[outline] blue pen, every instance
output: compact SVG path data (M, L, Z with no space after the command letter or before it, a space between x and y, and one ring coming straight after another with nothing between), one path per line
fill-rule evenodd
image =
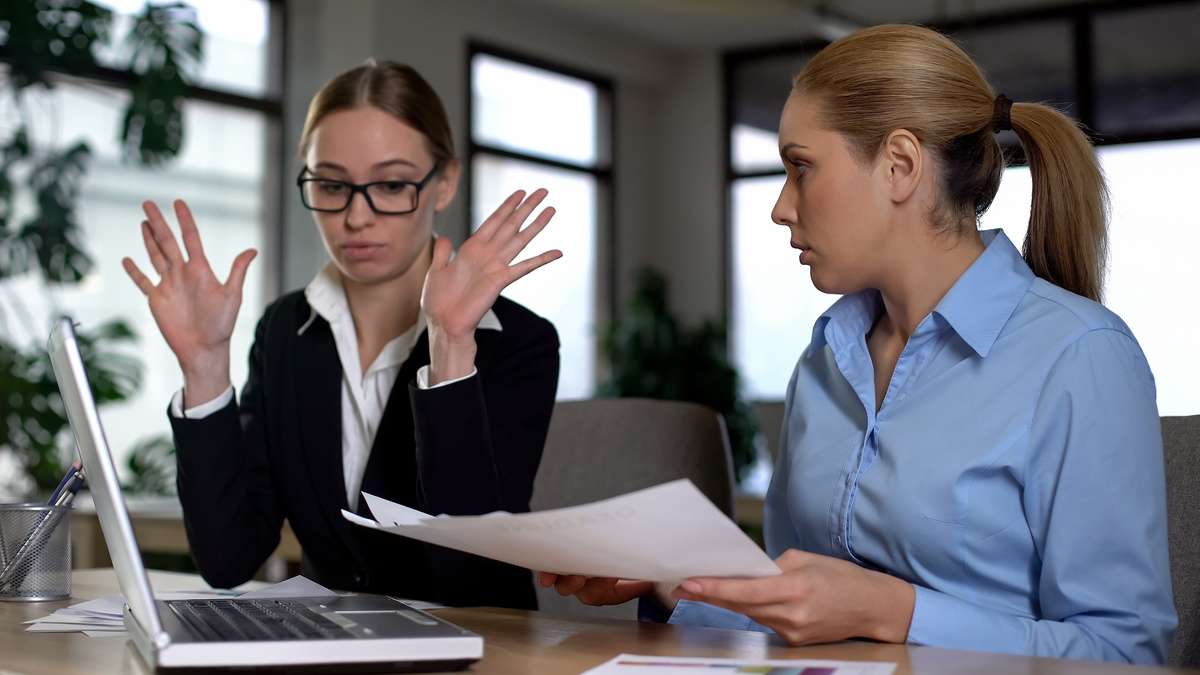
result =
M18 549L0 573L0 588L4 588L11 580L14 586L20 583L24 576L16 580L12 579L18 567L42 536L43 530L49 529L45 536L50 536L63 512L48 511L29 532ZM73 500L85 479L81 466L81 462L77 461L70 472L63 480L53 494L49 503L50 506L62 506L68 504Z
M50 498L48 504L52 506L60 505L58 501L64 492L70 490L74 495L82 484L82 475L80 471L82 464L82 460L77 460L73 465L71 469L57 487Z

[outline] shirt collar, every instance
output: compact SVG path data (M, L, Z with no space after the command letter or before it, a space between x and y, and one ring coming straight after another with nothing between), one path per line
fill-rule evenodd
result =
M301 336L319 315L331 325L352 319L340 272L331 260L319 271L305 289L304 293L311 310L310 316L296 333ZM493 310L489 309L480 321L478 328L499 331L503 330L501 322ZM418 336L427 324L423 310L418 317Z
M979 232L985 249L980 256L956 282L933 310L980 356L986 356L1019 303L1033 283L1034 276L1015 247L1001 229ZM881 309L882 299L877 289L867 289L839 298L814 324L809 354L815 354L828 344L837 351L866 333Z

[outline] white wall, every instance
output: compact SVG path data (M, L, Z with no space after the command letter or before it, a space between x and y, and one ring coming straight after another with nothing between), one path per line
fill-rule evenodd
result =
M325 81L371 56L408 63L419 71L443 97L461 156L467 142L468 41L474 40L600 75L613 80L615 104L615 258L618 303L629 295L633 269L649 263L666 272L671 282L673 304L688 321L720 314L723 278L720 58L715 52L682 53L665 50L645 41L525 4L484 0L288 0L289 47L286 144L295 148L309 99ZM311 219L293 195L285 205L285 290L305 285L324 256ZM469 231L466 200L459 200L441 218L437 229L459 242Z

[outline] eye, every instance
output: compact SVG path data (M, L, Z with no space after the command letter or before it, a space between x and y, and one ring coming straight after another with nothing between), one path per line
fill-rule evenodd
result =
M377 189L384 193L393 195L398 194L403 191L408 182L390 181L386 182L377 183Z
M796 162L792 162L792 165L796 172L796 179L799 183L802 180L807 171L807 166L804 164Z
M332 181L321 181L317 183L319 191L325 194L336 195L343 193L347 187L341 183Z

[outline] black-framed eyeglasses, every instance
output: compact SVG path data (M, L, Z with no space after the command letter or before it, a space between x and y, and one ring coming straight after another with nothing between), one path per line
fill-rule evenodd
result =
M362 193L370 207L377 213L387 215L402 215L415 211L418 206L420 192L441 168L438 162L420 182L400 181L381 181L363 184L356 184L337 180L311 177L305 178L305 173L311 171L305 165L296 179L305 207L314 211L331 213L340 212L348 208L355 194Z

